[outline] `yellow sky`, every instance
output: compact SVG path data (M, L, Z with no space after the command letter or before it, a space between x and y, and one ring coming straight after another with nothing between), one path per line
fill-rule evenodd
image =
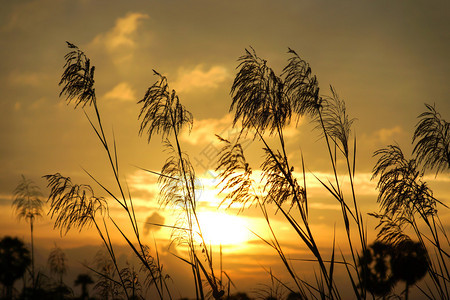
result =
M167 76L170 86L178 91L182 103L194 114L194 127L191 133L184 132L180 139L204 185L199 207L206 228L221 199L213 188L217 184L214 157L220 146L214 134L229 138L235 138L238 130L232 128L230 88L236 73L237 60L250 45L277 72L281 72L288 60L288 46L310 63L324 94L329 94L328 86L332 85L346 102L349 114L356 119L353 130L358 140L356 190L363 214L377 210L375 182L370 180L374 150L396 142L410 155L411 140L418 115L425 110L424 103L434 103L445 119L449 120L450 29L449 1L411 1L407 3L387 1L153 1L23 0L3 1L0 18L0 236L9 234L29 240L27 224L17 222L11 210L11 195L22 174L36 182L47 195L43 175L59 172L77 182L95 185L82 168L114 190L113 178L104 152L81 109L74 110L58 98L67 40L83 49L96 67L95 88L107 136L116 138L121 168L121 178L128 183L142 230L148 217L159 215L168 224L174 220L173 211L161 208L157 200L158 188L156 176L139 170L136 166L156 171L160 170L166 158L160 137L155 136L148 144L145 137L139 137L138 104L148 87L156 81L153 69ZM307 118L286 129L286 146L297 176L301 178L301 154L305 159L312 223L317 230L320 244L328 251L334 226L339 237L343 232L338 205L314 178L333 179L324 142ZM230 272L241 280L238 286L245 289L268 277L261 265L280 269L274 252L247 229L267 237L268 232L257 206L239 213L239 207L221 211L216 220L222 224L233 223L227 232L237 232L225 239L224 253ZM93 230L81 233L71 232L62 238L52 228L51 220L46 216L36 226L36 243L40 249L50 249L55 241L66 249L96 246L100 243ZM292 240L292 232L278 213L273 219L283 241L293 255L308 255L300 241ZM167 261L167 272L177 268L176 260L167 251L169 230L150 228L146 237L151 245L156 238ZM438 199L448 204L450 200L449 173L427 177ZM262 159L261 143L249 137L245 141L249 161L258 175ZM226 235L222 228L209 228L204 231L217 243L215 234ZM365 214L371 239L376 222ZM450 215L445 211L441 217L448 229ZM118 209L112 208L119 221L125 219ZM248 240L245 245L232 245L233 237L238 241ZM114 235L118 243L121 237Z

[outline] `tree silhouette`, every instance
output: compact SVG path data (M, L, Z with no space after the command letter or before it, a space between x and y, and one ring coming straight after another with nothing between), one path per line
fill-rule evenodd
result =
M362 276L361 285L369 292L375 295L384 297L391 291L395 284L396 280L391 266L391 262L394 257L394 248L389 244L378 241L368 247L361 255L359 261L359 266Z
M0 242L0 282L6 287L2 295L8 299L12 299L12 291L13 285L15 281L23 276L27 268L31 263L29 250L25 246L23 242L17 238L6 236Z
M89 284L93 284L94 282L91 277L87 274L79 274L74 283L75 285L76 286L81 285L82 294L81 295L81 299L85 300L89 299L88 286Z
M393 261L393 272L396 279L399 280L405 281L406 285L405 292L405 300L409 299L408 298L409 292L409 287L414 284L426 275L428 269L428 265L427 254L426 250L421 243L409 240L405 240L398 244L395 248L395 258Z
M21 180L15 189L13 195L13 202L12 204L19 220L24 219L30 223L31 243L31 272L33 287L35 286L34 250L33 227L35 219L42 216L43 210L43 202L40 198L42 194L39 187L35 185L33 181L26 178L22 175Z

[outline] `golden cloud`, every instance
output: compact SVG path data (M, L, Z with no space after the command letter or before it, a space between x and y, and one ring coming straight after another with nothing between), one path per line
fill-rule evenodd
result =
M120 63L132 57L132 51L136 45L135 38L135 34L139 26L141 20L149 18L148 14L136 13L132 13L130 12L123 17L116 20L114 27L109 30L108 32L97 35L89 45L96 48L99 47L105 48L110 54L113 54L116 59L115 63Z
M116 99L124 101L135 101L136 99L135 93L134 91L129 84L125 82L122 82L117 85L111 90L104 95L105 100L106 99Z
M207 71L202 64L200 64L189 70L182 68L179 69L177 79L173 85L177 91L189 92L196 89L209 88L216 88L228 78L230 77L230 74L226 68L222 66L211 66Z

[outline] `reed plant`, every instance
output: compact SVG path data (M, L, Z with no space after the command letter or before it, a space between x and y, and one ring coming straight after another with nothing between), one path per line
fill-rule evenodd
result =
M240 137L251 133L260 142L265 155L259 167L263 171L261 185L252 181L252 169L247 161L239 139L233 143L219 136L223 146L218 158L217 170L221 179L221 192L224 196L223 203L238 203L244 207L253 204L259 206L271 234L271 240L260 238L276 251L292 280L301 298L342 299L342 288L336 285L335 270L338 265L344 265L355 299L365 299L369 296L375 297L382 290L389 294L395 281L386 276L386 288L370 286L372 272L368 266L368 255L376 249L395 249L395 261L402 261L409 255L405 249L410 240L405 227L412 227L420 244L417 249L425 249L429 266L427 270L435 288L419 289L428 297L434 299L448 299L449 274L447 265L449 244L445 229L438 216L436 207L449 208L436 199L422 177L425 169L435 169L436 173L449 170L450 126L431 105L426 105L428 111L420 115L413 138L415 159L407 161L397 145L375 151L378 161L373 170L373 178L380 177L377 187L379 191L378 200L381 206L381 214L370 214L380 219L378 242L368 248L367 239L367 229L364 223L363 214L359 208L354 183L356 164L357 138L352 132L353 119L348 116L344 102L332 86L329 95L321 95L318 82L309 65L295 51L288 49L289 59L281 74L277 75L264 59L258 57L253 49L246 49L245 54L239 58L238 70L231 89L232 100L230 109L234 114L233 125L240 124L243 128ZM343 226L345 230L349 255L337 254L334 236L331 245L331 257L325 257L316 241L316 234L309 221L308 194L304 159L302 154L300 168L303 174L298 179L294 174L294 165L288 160L284 130L288 124L308 117L315 123L328 154L332 179L325 179L314 176L322 186L340 206ZM291 261L285 253L271 225L271 218L267 209L270 204L282 215L313 256L320 270L315 282L308 282L296 273ZM415 283L423 275L418 275L408 283L404 293L408 296L408 284ZM278 141L278 146L270 146L269 139ZM344 194L344 185L348 185L349 194ZM428 231L424 233L420 222L424 223ZM344 166L338 166L338 161L344 161ZM421 163L424 170L418 170Z
M379 290L369 285L372 274L367 262L374 253L390 253L391 246L405 247L411 239L405 228L411 227L422 248L426 250L427 271L434 287L420 288L424 295L436 299L448 299L449 274L447 265L449 241L437 213L437 206L449 208L435 197L423 178L425 170L447 171L450 164L449 144L449 124L443 120L433 106L427 106L428 112L421 115L413 138L415 159L407 160L398 146L389 146L374 153L378 160L373 170L373 178L378 178L380 213L371 214L380 220L378 242L368 246L367 229L355 190L357 139L352 130L353 120L347 113L345 102L331 85L327 96L321 93L318 81L309 64L293 50L289 48L287 64L279 75L252 49L246 49L244 55L239 58L238 70L232 86L230 111L234 112L233 125L242 127L238 140L230 141L218 135L222 148L218 156L216 170L219 175L223 205L240 204L242 210L251 205L257 206L267 224L270 238L259 237L277 253L293 284L284 282L269 270L271 281L270 296L285 294L282 289L299 299L341 299L345 297L342 287L337 284L336 269L342 267L356 299L375 297ZM120 172L115 139L106 137L96 97L94 85L94 67L87 56L75 45L68 43L70 51L65 57L66 62L60 84L62 88L60 96L65 96L67 102L83 110L107 157L118 193L115 193L86 171L107 197L99 197L92 186L72 183L71 179L58 173L46 176L50 190L50 215L55 221L54 225L63 235L73 228L80 230L93 226L103 242L108 257L103 265L92 269L101 279L96 286L107 294L109 288L128 299L136 297L144 287L136 277L137 273L132 266L119 267L114 246L110 237L111 227L120 234L141 263L141 269L147 276L145 283L160 299L172 298L155 244L153 252L142 240L131 195ZM169 87L168 78L154 70L157 81L148 88L140 102L140 136L144 135L149 143L155 135L160 135L168 156L160 172L145 170L157 177L160 189L159 202L162 207L169 207L178 214L174 225L163 225L172 229L171 241L187 251L176 256L192 270L193 287L197 299L211 298L220 299L229 296L230 279L222 270L216 271L211 248L204 239L198 216L198 193L202 188L188 154L184 150L179 136L183 130L191 131L194 117L182 103L175 90ZM346 238L344 242L347 252L337 250L335 233L330 246L332 253L325 253L317 241L317 232L310 222L310 197L308 193L306 166L303 156L299 157L300 165L295 165L289 157L286 142L286 127L292 122L298 123L301 118L306 118L315 124L316 131L321 138L329 161L330 178L314 177L340 208L341 222ZM279 213L312 256L318 270L314 282L309 281L296 272L293 261L283 249L283 245L273 227L272 209ZM247 160L241 141L246 135L254 135L254 140L259 142L264 154L263 159L257 167L262 170L261 184L254 181L253 168ZM117 223L108 209L112 203L119 206L127 216L133 235L126 235L125 225ZM387 292L391 291L391 278L385 275ZM221 279L224 273L228 279L228 285ZM301 169L300 176L293 169ZM404 295L408 296L408 282Z
M136 272L129 267L119 268L114 246L110 237L110 227L114 228L123 238L142 265L140 270L147 274L145 281L147 287L152 287L159 299L172 298L166 279L169 277L163 273L156 245L153 252L142 241L131 194L119 170L119 163L114 135L111 141L106 137L96 96L94 84L94 76L95 68L83 51L73 44L66 42L70 50L65 57L66 62L60 84L62 88L60 96L65 96L67 103L74 103L75 109L81 106L107 157L118 193L116 194L88 172L86 172L108 196L99 198L90 185L72 183L71 179L58 173L44 176L47 180L50 193L48 200L50 207L49 215L54 219L54 227L60 230L62 235L74 228L80 231L87 227L94 226L102 240L109 257L111 268L97 270L88 267L102 279L102 286L108 286L108 280L116 288L121 287L120 294L129 299L135 296L136 286L132 286ZM154 70L158 80L147 91L144 96L138 103L142 107L139 115L140 125L139 135L146 135L149 142L156 133L162 136L164 146L169 155L160 172L146 170L158 176L160 187L159 203L163 206L170 206L181 213L177 216L177 223L169 227L173 229L172 241L188 247L187 257L176 256L191 267L196 296L200 300L208 296L218 299L224 296L226 286L222 280L222 269L219 274L214 274L212 251L203 238L197 212L198 192L201 188L188 155L183 150L179 139L180 133L184 128L191 130L193 123L193 116L181 103L175 91L169 89L167 78ZM126 236L125 225L116 223L114 216L108 211L111 201L122 209L126 215L134 236ZM93 117L88 114L87 109L92 109ZM205 281L208 288L204 288Z
M159 260L150 254L149 247L143 244L135 212L132 197L119 171L119 163L114 135L111 142L106 136L96 96L94 84L94 76L95 68L85 53L72 43L67 42L69 51L65 56L64 70L59 84L63 87L59 95L65 97L68 104L73 103L76 108L82 108L106 155L119 193L117 195L86 171L87 175L93 179L108 196L108 198L96 196L94 190L90 185L73 183L70 178L58 173L44 176L47 180L50 193L47 201L50 205L49 215L55 220L54 227L63 235L73 228L80 231L91 226L95 228L106 249L118 278L116 282L122 288L122 292L128 300L131 297L127 274L128 267L120 268L117 259L114 245L111 241L110 234L111 226L119 233L139 260L145 271L151 279L152 287L160 299L171 297ZM113 215L109 214L109 204L111 200L122 209L128 220L133 233L133 237L126 235L124 225L117 223ZM112 280L107 274L103 274L105 278ZM89 116L89 109L94 117Z
M428 266L427 270L432 283L432 287L428 285L424 288L418 287L424 295L432 299L450 299L449 289L450 283L450 277L448 267L450 243L445 228L440 219L438 213L439 209L448 209L447 205L438 200L424 178L426 171L435 171L435 176L442 172L448 172L450 168L450 124L443 119L434 106L426 104L426 111L420 115L412 140L414 146L412 158L408 159L398 145L390 145L374 153L378 160L373 170L373 177L378 179L377 187L380 193L377 200L380 204L380 212L371 214L379 219L377 239L395 245L411 240L409 230L416 237L422 248L428 250L424 253Z
M277 75L268 65L267 61L257 56L253 49L246 50L245 54L239 58L238 72L231 88L232 102L229 110L234 112L233 125L242 124L242 135L252 132L261 143L265 155L260 167L263 172L261 190L251 179L252 169L247 162L239 140L234 143L219 137L224 145L218 159L217 170L221 176L222 192L229 192L224 198L232 203L255 204L259 206L272 234L272 240L265 242L275 249L295 284L298 293L304 298L314 297L340 299L341 295L334 278L335 263L343 263L357 299L366 298L366 289L360 284L362 276L357 267L359 250L366 248L367 243L363 218L358 206L354 188L356 145L356 136L351 140L351 128L353 121L346 112L345 104L332 86L330 96L321 96L317 78L313 73L308 63L301 58L294 50L289 49L289 59L281 74ZM288 158L284 130L291 122L295 122L304 117L312 118L325 141L325 145L329 158L333 180L329 181L315 177L340 206L351 258L349 262L342 252L339 262L336 258L335 244L333 240L331 257L324 257L316 241L314 231L309 221L308 195L306 183L305 163L301 156L302 178L296 178L293 165ZM270 217L267 211L266 205L274 205L315 258L320 271L315 284L306 282L295 271L290 260L286 256L270 224ZM344 157L351 193L349 197L343 195L343 182L337 168L338 157ZM269 146L268 137L278 141L278 147ZM354 234L358 245L354 245Z

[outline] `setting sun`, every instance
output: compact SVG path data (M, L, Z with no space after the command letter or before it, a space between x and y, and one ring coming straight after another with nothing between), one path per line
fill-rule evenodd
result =
M203 236L207 244L218 245L222 244L223 245L240 244L250 239L252 235L244 218L237 216L231 215L221 212L199 212L198 216Z

